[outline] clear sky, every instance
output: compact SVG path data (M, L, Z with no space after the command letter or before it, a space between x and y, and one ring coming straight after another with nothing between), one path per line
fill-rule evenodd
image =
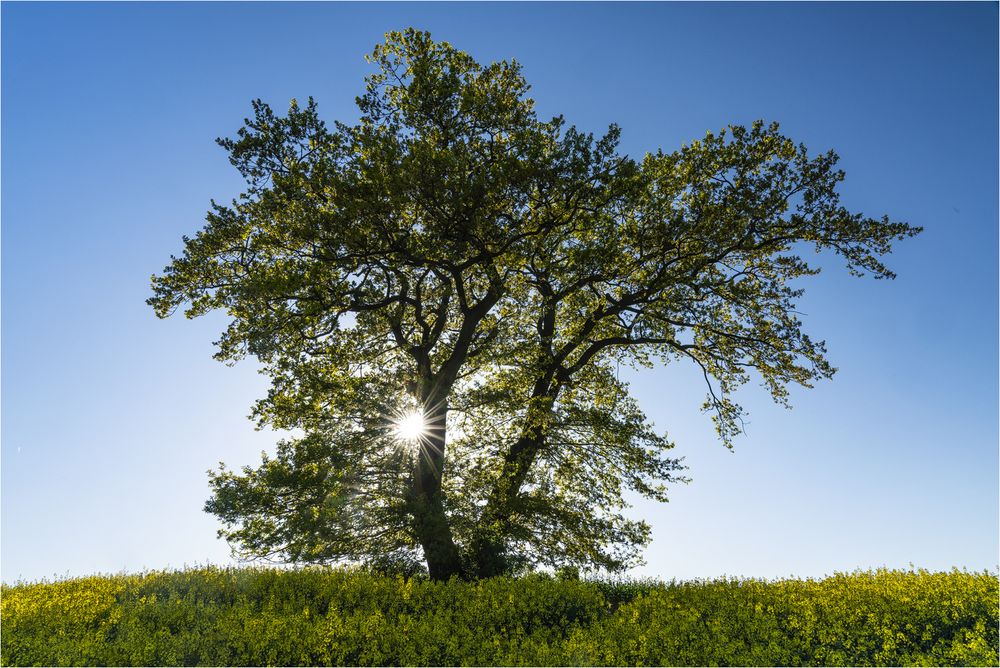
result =
M280 435L255 431L245 416L267 385L251 363L229 368L210 359L223 317L158 321L146 304L150 278L202 223L211 197L224 202L238 194L242 182L213 138L234 133L258 96L282 111L292 97L315 96L325 119L352 120L368 67L362 58L386 31L414 25L486 62L513 57L522 62L542 117L561 113L580 128L600 132L612 121L623 126L623 151L669 150L727 124L776 119L787 134L816 151L837 150L848 177L841 192L848 208L926 227L888 259L900 277L892 283L850 278L837 261L824 262L825 273L804 283L803 319L814 338L825 338L838 375L813 390L793 392L794 410L775 407L761 388L749 385L741 397L752 418L734 452L723 449L699 408L705 390L693 370L680 364L632 375L634 391L652 419L674 439L694 481L675 489L669 505L636 504L635 513L652 523L654 540L637 574L684 578L719 576L815 576L873 566L995 569L998 561L998 7L997 3L693 4L462 4L2 3L2 580L229 562L227 545L215 538L216 520L201 510L208 493L205 471L221 460L232 466L255 463Z

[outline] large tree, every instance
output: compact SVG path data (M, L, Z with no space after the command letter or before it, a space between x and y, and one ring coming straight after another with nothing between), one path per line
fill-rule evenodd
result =
M892 278L880 259L894 241L917 233L913 226L849 212L838 203L835 153L814 155L780 134L777 125L734 126L669 153L658 151L636 160L618 153L618 127L597 139L555 119L539 121L517 62L481 65L466 54L417 30L389 34L369 57L377 68L359 101L360 122L324 124L312 99L280 117L261 101L234 138L218 140L247 181L247 191L228 206L213 204L205 226L154 280L151 304L162 318L182 307L190 318L221 308L231 319L216 353L224 362L254 356L273 383L253 411L260 425L301 431L255 468L211 472L213 495L206 507L225 523L221 532L243 556L310 562L423 558L433 578L487 576L541 564L621 569L634 562L650 528L623 515L626 489L660 501L681 468L616 374L619 364L650 365L683 360L704 373L706 404L727 447L741 430L743 411L732 399L734 389L756 376L775 400L785 403L789 384L806 385L833 374L822 343L805 335L795 314L796 279L818 272L798 254L808 247L839 254L852 274Z

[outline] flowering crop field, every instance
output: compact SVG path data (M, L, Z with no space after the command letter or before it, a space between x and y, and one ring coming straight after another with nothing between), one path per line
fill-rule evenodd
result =
M820 580L778 580L724 579L677 583L559 579L541 575L443 583L335 569L276 570L252 568L208 569L83 578L47 583L22 583L2 587L0 638L2 665L779 665L998 665L998 577L990 573L879 570L836 575Z

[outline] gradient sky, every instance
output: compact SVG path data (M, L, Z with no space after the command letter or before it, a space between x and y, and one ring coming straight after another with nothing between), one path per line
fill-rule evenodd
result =
M325 119L353 120L367 67L362 58L388 29L420 27L485 61L514 57L522 63L542 117L560 114L583 129L600 132L612 121L623 126L622 150L636 157L661 147L666 151L729 124L776 119L788 135L817 152L833 148L842 156L844 203L853 210L925 226L925 234L900 244L888 264L900 274L894 283L851 278L837 260L820 260L825 273L803 283L802 318L814 338L825 338L838 375L812 390L793 390L794 410L779 408L755 385L740 394L751 421L732 453L721 446L699 407L705 391L693 369L680 364L628 376L644 409L675 441L694 481L674 489L669 505L638 502L633 512L651 522L654 539L636 575L685 578L720 576L815 576L876 566L995 569L998 561L998 4L901 4L265 4L2 3L2 580L229 562L228 547L215 537L216 520L201 510L208 493L206 471L222 460L232 467L255 462L281 435L255 431L245 415L267 386L251 362L229 368L210 359L223 317L158 321L146 304L150 279L203 223L210 197L224 202L240 192L241 180L213 139L233 134L258 96L283 111L292 97L315 96Z

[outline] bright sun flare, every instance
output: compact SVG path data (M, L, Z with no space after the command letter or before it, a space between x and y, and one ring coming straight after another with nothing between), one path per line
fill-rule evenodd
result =
M415 410L402 416L396 421L394 430L397 438L401 440L412 441L418 440L427 433L427 427L425 418L423 414L420 410Z

